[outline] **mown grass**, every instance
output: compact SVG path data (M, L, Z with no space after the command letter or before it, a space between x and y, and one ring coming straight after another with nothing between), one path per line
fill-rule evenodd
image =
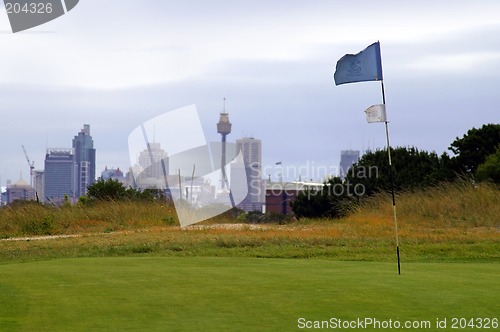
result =
M297 260L201 257L173 258L153 257L125 257L113 258L66 259L2 265L0 308L0 326L3 331L272 331L300 331L299 321L329 321L333 318L348 321L369 318L381 321L429 323L428 328L415 328L414 331L451 331L451 318L481 318L498 319L499 309L498 296L500 265L492 263L484 264L465 263L455 264L409 263L403 275L398 276L389 263L345 262L298 259ZM351 330L389 330L368 325ZM447 320L447 329L437 329L436 320Z
M421 192L399 194L397 198L402 275L397 274L391 198L382 193L357 208L348 217L338 220L298 220L283 224L234 224L237 218L227 214L191 227L179 228L173 206L151 202L113 202L56 208L34 204L24 204L0 209L0 294L0 331L174 330L185 331L285 331L298 330L298 319L323 321L332 319L351 320L368 317L380 320L432 322L430 331L450 330L451 318L498 318L499 306L498 301L500 254L499 192L494 186L459 184L442 186ZM74 237L36 239L36 235L70 235ZM436 319L447 319L447 329L437 329Z

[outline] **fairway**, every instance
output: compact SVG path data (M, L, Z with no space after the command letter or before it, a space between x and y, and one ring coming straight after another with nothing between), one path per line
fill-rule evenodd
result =
M0 294L0 331L67 331L111 330L206 331L283 331L300 330L299 326L332 319L349 320L372 318L382 322L393 321L430 322L431 328L426 330L436 330L436 319L447 319L448 330L454 318L499 318L500 263L409 263L403 265L403 274L398 277L395 264L389 263L240 258L164 257L120 257L110 258L61 259L1 265ZM374 326L365 326L364 330L372 330Z

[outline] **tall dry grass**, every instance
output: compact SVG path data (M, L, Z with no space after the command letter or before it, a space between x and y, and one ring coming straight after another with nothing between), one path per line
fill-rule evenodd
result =
M81 234L109 232L179 225L174 206L158 202L116 202L96 202L88 206L64 206L59 208L28 202L10 207L0 208L0 238L35 235ZM402 233L406 232L414 234L416 230L429 234L426 229L450 229L450 232L459 232L464 228L483 227L497 229L500 225L500 191L495 186L485 183L474 185L466 181L448 183L417 192L399 193L396 197L398 220ZM388 238L393 234L392 209L392 200L390 194L382 193L367 200L343 220L300 220L278 231L293 237L323 236L338 238L344 236L351 238ZM218 223L234 223L238 221L234 214L229 212L206 221L205 224ZM235 237L245 232L233 231Z
M452 183L445 183L418 191L412 192L396 193L396 204L398 221L403 224L436 227L462 226L467 227L500 227L500 190L494 184L482 183L476 185L464 180ZM353 222L363 222L385 224L388 216L392 216L392 199L390 193L380 193L359 206L346 219Z
M361 260L390 261L394 259L394 224L392 220L392 202L390 194L381 194L366 201L344 219L299 220L283 225L274 224L262 225L220 225L237 222L236 218L231 212L209 220L203 224L185 228L179 227L174 207L156 202L107 202L95 203L90 206L66 206L58 208L32 203L0 208L0 238L18 237L36 235L79 234L83 236L52 239L48 241L0 241L0 262L51 258L117 256L146 254L172 256L210 256L296 258L331 258L339 260ZM410 193L398 193L397 200L400 248L403 261L498 261L500 249L500 191L492 185L484 184L474 186L466 182L445 184L422 191Z
M156 226L174 225L178 224L177 219L173 205L163 204L156 202L116 202L96 202L88 206L81 205L56 207L39 204L35 202L24 202L1 208L0 213L0 238L20 236L37 235L82 234L96 232L108 232Z

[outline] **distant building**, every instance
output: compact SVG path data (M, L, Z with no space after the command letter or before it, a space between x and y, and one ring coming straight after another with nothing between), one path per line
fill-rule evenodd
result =
M7 195L6 191L6 187L0 187L1 194L0 198L1 196L0 202L0 206L2 206L6 204Z
M101 179L105 181L109 179L113 179L118 181L124 185L127 186L128 182L122 171L118 168L112 168L108 169L106 165L104 172L103 170L101 173Z
M166 193L167 197L176 197L180 199L189 202L190 205L196 208L200 208L215 203L215 190L217 189L202 177L194 178L189 176L179 178L178 175L171 175L167 177L169 185L168 192Z
M164 172L162 163L167 157L167 153L161 148L160 143L153 142L148 144L148 148L140 153L139 160L139 164L143 169L144 176L149 178L162 179L164 178L164 174L168 175L168 164L165 165L165 173Z
M246 172L246 178L247 182L248 194L246 197L238 206L245 211L262 211L262 207L264 204L264 198L262 182L262 144L261 140L250 137L246 137L241 139L236 140L236 150L237 152L241 151L243 156L243 165L236 163L232 164L231 171L231 179L239 178L241 173ZM232 183L231 187L239 187L239 185L235 186Z
M35 190L35 195L37 200L41 201L39 202L44 202L45 195L44 192L45 192L44 187L44 180L45 174L44 170L34 170L33 173L33 186Z
M133 173L135 177L135 187L142 190L148 188L166 188L165 180L165 176L168 175L169 169L168 157L166 152L161 148L160 143L153 142L148 144L148 148L142 151L138 157L138 163L133 168Z
M101 178L104 180L112 179L117 178L123 177L123 172L118 168L115 169L113 168L108 169L106 165L104 172L103 170L101 173Z
M6 204L10 204L17 200L35 200L35 191L33 187L32 187L26 182L22 179L20 179L13 184L7 187L6 194Z
M323 187L323 183L307 182L298 182L270 182L266 184L265 212L269 214L274 214L293 215L291 204L296 199L300 192L313 189L321 190Z
M246 172L247 168L242 158L236 159L230 164L230 187L232 196L237 206L238 207L246 211L253 211L253 207L249 195L249 178ZM218 194L218 197L221 196L223 200L226 199L223 192Z
M341 153L340 168L339 175L341 179L344 179L347 174L348 171L351 166L359 161L360 155L360 151L356 150L342 150Z
M48 149L45 159L44 190L44 201L47 202L58 203L63 201L66 195L70 198L76 197L75 189L76 185L74 180L75 168L72 149L66 149L62 148L56 149Z
M93 145L93 140L90 134L90 125L84 123L84 128L74 137L72 146L74 153L73 157L75 165L75 181L76 185L75 190L75 196L78 197L85 195L87 191L87 187L95 182L96 151Z

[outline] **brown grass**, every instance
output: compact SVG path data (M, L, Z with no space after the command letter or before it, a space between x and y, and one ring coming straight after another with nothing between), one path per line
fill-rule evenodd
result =
M395 232L390 195L380 194L357 208L346 218L339 220L298 220L285 225L271 224L235 224L236 220L228 214L201 224L183 228L179 227L173 207L162 203L116 202L101 203L90 206L79 206L56 208L34 204L24 204L14 207L0 209L0 238L10 238L40 235L75 234L80 237L44 240L0 241L0 260L25 260L56 257L86 257L143 254L186 256L231 256L297 258L316 257L353 260L376 260L389 261L394 258ZM421 192L397 194L397 202L400 246L403 260L500 260L500 197L498 189L485 183L476 187L466 183L444 185Z
M460 181L455 183L446 183L438 186L415 192L398 194L396 198L397 217L400 225L424 225L430 227L462 227L500 226L500 192L496 186L488 183L482 183L476 186L466 181ZM393 211L391 194L381 193L363 204L345 219L350 222L359 222L382 225L386 224L388 215L392 221Z

